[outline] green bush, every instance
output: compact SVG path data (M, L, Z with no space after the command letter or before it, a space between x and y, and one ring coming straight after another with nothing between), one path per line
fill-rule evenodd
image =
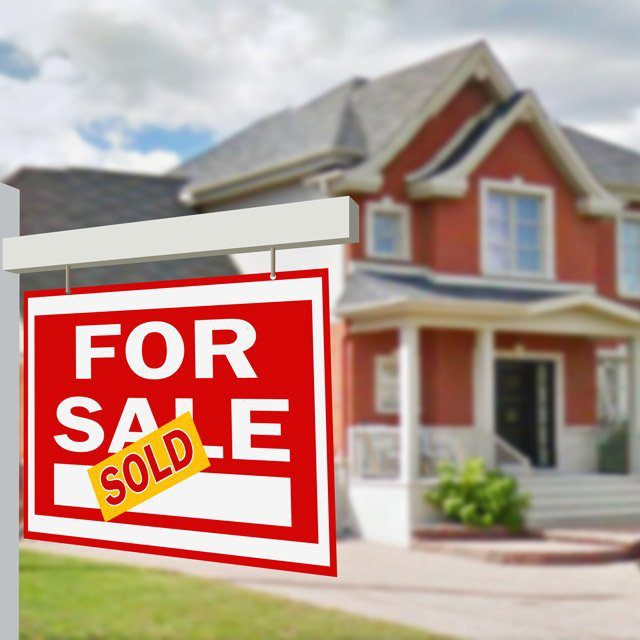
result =
M599 471L605 473L627 473L628 469L628 449L629 445L628 438L628 433L626 425L622 424L606 432L599 443L598 448L598 461Z
M426 494L427 501L442 512L447 519L472 526L484 528L500 525L514 531L521 530L524 524L525 514L530 502L529 496L519 492L516 480L500 471L486 469L484 461L479 458L469 458L460 470L452 463L442 463L438 468L438 484Z

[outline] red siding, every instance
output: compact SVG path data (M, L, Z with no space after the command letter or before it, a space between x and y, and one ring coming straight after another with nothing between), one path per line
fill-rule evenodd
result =
M473 425L473 363L474 333L452 330L426 330L421 332L422 409L422 422L427 425L468 426Z
M482 83L471 82L462 89L447 105L441 112L427 122L415 136L409 145L399 152L384 172L384 185L381 193L392 197L398 201L406 201L406 175L425 164L467 120L487 105L489 100L488 89ZM425 263L427 259L427 244L423 241L427 237L428 207L422 203L412 203L412 255L415 261ZM356 194L352 196L360 206L360 238L366 238L366 203L380 199L380 195L364 196ZM348 246L347 253L352 259L360 260L366 258L364 242Z
M468 426L473 423L473 399L472 367L474 335L470 332L442 330L430 331L421 331L420 341L422 410L421 423L431 425ZM352 408L349 424L398 424L398 415L381 415L375 411L374 360L376 355L388 353L398 348L398 335L395 330L376 333L354 335L349 339L353 350L352 391L349 395Z

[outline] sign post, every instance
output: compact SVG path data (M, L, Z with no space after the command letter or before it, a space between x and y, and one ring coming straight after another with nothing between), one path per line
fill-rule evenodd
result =
M4 444L0 449L0 500L4 513L0 521L0 557L2 593L0 600L0 617L3 627L3 634L7 637L18 637L18 520L19 472L17 454L18 450L19 390L19 277L11 273L1 272L0 280L0 404L2 408L3 438ZM0 235L4 238L19 234L19 191L0 182Z
M336 575L335 522L331 417L328 270L273 273L274 249L351 242L358 240L357 206L348 197L4 239L3 268L15 272L61 269L72 275L72 268L272 249L271 273L171 282L132 284L30 293L25 303L25 537L331 575ZM209 463L162 492L149 490L149 484L178 473L179 453L170 458L143 438L186 413L196 426ZM126 447L142 438L139 452L127 453ZM104 500L117 507L104 519ZM125 500L126 492L148 493Z

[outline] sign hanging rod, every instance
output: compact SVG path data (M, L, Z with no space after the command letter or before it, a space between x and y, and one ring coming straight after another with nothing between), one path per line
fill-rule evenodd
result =
M351 243L359 240L358 205L347 196L218 212L207 213L113 225L5 238L3 242L3 271L22 273L114 265L280 249Z

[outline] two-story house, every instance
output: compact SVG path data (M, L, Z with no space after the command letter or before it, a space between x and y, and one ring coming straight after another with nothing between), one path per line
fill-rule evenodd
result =
M179 167L157 184L171 184L185 214L349 194L360 206L361 241L355 245L288 250L277 253L278 270L325 266L329 269L332 304L333 409L336 451L347 460L352 526L369 538L405 544L420 525L433 517L422 497L439 461L477 455L520 476L534 498L533 519L538 522L589 522L640 517L640 212L640 154L558 125L546 114L533 92L518 90L486 44L477 43L373 80L353 78L303 105L268 116ZM600 454L606 433L599 426L599 405L617 411L628 436L621 455L629 462L624 474L602 476ZM235 255L235 266L246 273L269 270L267 254ZM597 393L599 363L606 362L603 388Z
M486 461L523 474L525 484L534 492L534 514L539 522L565 520L584 522L619 516L640 517L639 486L630 478L597 478L599 445L597 375L599 353L619 357L635 393L640 379L640 155L556 124L545 112L533 92L518 90L485 43L477 43L378 79L352 79L300 107L271 115L180 167L175 173L189 180L181 196L194 209L204 211L347 194L360 204L361 242L353 246L283 251L277 263L283 269L324 265L331 268L334 412L337 449L349 458L351 500L356 528L369 537L404 543L430 515L421 496L438 459L481 455ZM640 474L640 398L629 393L630 470ZM243 271L264 271L269 263L264 254L235 256Z

